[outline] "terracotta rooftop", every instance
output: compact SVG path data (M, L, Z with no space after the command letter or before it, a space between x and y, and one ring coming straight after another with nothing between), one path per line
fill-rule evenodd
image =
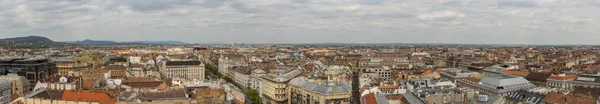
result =
M428 75L432 73L433 72L429 69L428 69L424 71L423 74L424 75Z
M379 86L379 89L397 89L397 86Z
M563 76L553 75L549 76L548 79L559 80L571 80L577 78L577 75L573 74L571 75L567 75Z
M73 101L86 102L90 101L91 102L98 102L102 104L114 104L116 103L116 99L113 99L107 94L103 92L91 92L81 91L83 92L71 91L67 90L63 92L61 100Z
M508 74L516 75L524 77L525 77L531 72L526 71L522 71L512 70L502 70L503 73Z
M377 102L374 94L372 93L370 94L368 94L362 97L361 100L362 104L377 104Z

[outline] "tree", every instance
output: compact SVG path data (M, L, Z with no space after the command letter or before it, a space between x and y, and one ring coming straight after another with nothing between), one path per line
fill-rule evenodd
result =
M253 104L262 104L261 99L261 98L258 91L253 89L250 89L247 93L248 96L251 101L255 103Z

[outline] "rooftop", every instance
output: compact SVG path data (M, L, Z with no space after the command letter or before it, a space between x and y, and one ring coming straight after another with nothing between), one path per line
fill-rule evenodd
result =
M302 73L301 71L297 70L284 70L286 71L271 73L263 76L264 80L265 79L276 82L287 82L291 80L293 78L294 78Z
M196 65L200 65L203 63L200 61L167 61L166 64L168 66L187 66Z
M104 104L114 104L116 103L116 99L111 98L107 93L103 92L98 92L80 91L75 91L65 90L62 95L61 100L73 101L88 102L98 102Z

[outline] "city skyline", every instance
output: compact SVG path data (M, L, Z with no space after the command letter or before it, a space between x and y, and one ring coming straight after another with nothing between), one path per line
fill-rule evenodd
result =
M592 0L568 1L564 0L488 0L484 1L466 0L422 0L404 1L370 0L347 1L339 0L326 1L312 0L267 0L263 1L237 0L217 0L195 1L181 0L159 1L118 1L114 0L102 1L98 0L82 1L26 1L17 0L0 2L0 38L5 38L34 35L47 37L56 41L72 41L89 39L94 40L140 41L175 40L190 43L216 42L233 43L357 43L440 43L463 44L587 44L600 45L595 39L600 38L596 29L600 28L596 19L600 17L596 12L600 11L600 0Z

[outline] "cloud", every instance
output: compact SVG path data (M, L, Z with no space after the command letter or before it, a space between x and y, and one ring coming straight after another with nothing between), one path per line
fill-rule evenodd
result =
M575 39L600 38L593 36L600 27L600 22L595 18L600 18L600 1L596 0L442 0L53 0L49 1L13 0L0 2L0 37L17 36L27 34L46 36L60 41L65 40L91 39L124 41L135 40L179 40L193 43L206 40L227 42L234 41L255 43L284 42L300 40L306 42L411 42L437 43L452 42L478 43L485 42L486 37L518 37L535 36L539 34L549 37L556 37L543 40L520 41L524 43L543 43L553 39L558 41L562 35L569 34ZM424 37L456 37L465 38L464 42L445 39L424 39ZM578 41L578 42L600 44L595 41ZM484 40L474 41L480 38Z
M532 1L520 0L516 1L516 0L515 1L509 0L503 0L498 2L498 6L503 7L516 7L527 8L531 8L538 7L538 4L536 2Z
M454 11L448 10L445 10L441 11L436 11L428 13L423 14L419 14L417 17L418 19L425 20L442 21L450 21L462 18L466 17L465 16L465 14Z

